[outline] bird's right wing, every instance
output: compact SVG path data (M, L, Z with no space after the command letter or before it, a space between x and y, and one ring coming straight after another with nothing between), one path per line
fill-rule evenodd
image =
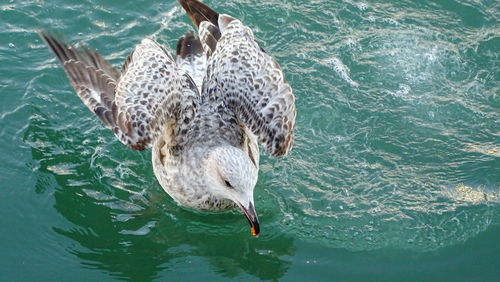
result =
M199 92L189 75L179 69L175 62L165 49L157 43L149 39L144 39L126 61L122 69L121 74L97 53L84 47L79 49L65 44L43 32L41 36L60 61L73 87L84 104L111 129L120 141L129 147L136 150L143 150L151 147L156 137L160 134L167 123L172 122L178 132L186 131L189 123L195 116L199 101Z
M161 133L165 125L169 122L176 122L176 135L184 135L189 127L189 122L195 117L200 97L197 87L190 76L179 68L172 57L161 45L150 39L144 39L136 48L126 66L122 69L122 75L118 81L116 88L115 101L118 109L116 118L117 124L125 136L125 140L135 146L138 144L142 147L150 147L155 138Z

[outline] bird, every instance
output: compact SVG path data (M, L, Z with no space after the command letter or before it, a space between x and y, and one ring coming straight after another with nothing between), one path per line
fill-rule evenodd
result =
M236 18L226 14L220 14L198 0L178 0L197 29L197 35L190 30L178 40L175 59L166 47L150 38L144 38L126 59L120 70L116 69L97 52L84 45L68 45L45 30L40 32L42 38L60 62L72 86L80 99L124 145L134 150L152 150L152 164L155 176L165 192L179 205L194 210L217 212L240 208L250 225L251 236L260 235L260 226L254 203L254 190L258 177L260 156L259 143L264 147L269 155L279 157L287 155L293 146L296 114L295 96L278 63L257 42L251 29Z

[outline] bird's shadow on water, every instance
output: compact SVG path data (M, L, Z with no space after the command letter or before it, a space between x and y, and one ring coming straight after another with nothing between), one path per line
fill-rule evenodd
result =
M97 217L80 216L85 217L85 223L75 227L65 228L53 227L54 231L78 243L78 246L73 246L67 249L80 259L82 264L88 268L101 269L118 278L134 281L161 278L161 273L180 270L188 275L200 276L204 269L200 264L208 263L213 271L225 277L238 277L243 273L267 280L277 280L285 274L290 263L281 257L293 255L294 249L292 239L282 235L272 238L254 239L246 232L238 232L231 234L223 231L218 234L206 234L199 224L207 226L212 225L212 229L217 229L217 224L211 223L179 221L174 219L171 214L163 214L157 211L151 213L147 210L137 215L147 222L144 229L137 232L127 232L112 219L113 215L103 209L101 215ZM70 219L75 215L65 214L65 209L58 209L56 203L56 209L69 220L76 224L81 218L74 220ZM62 198L75 195L65 195L59 192L56 198L60 203L69 200ZM102 209L94 206L87 209ZM239 222L232 220L233 225Z
M38 168L34 176L38 179L33 191L37 193L53 193L55 210L66 219L67 224L52 227L53 231L73 242L65 247L67 252L77 257L84 268L104 271L115 278L134 281L146 281L181 272L179 279L190 277L219 277L235 278L249 275L264 280L279 280L287 271L291 262L286 259L294 255L295 250L293 238L270 230L272 223L267 224L264 217L261 223L269 231L258 238L251 238L246 220L237 212L217 214L204 214L180 208L162 190L153 175L148 153L136 154L116 144L109 144L98 141L97 135L105 131L82 133L80 128L62 128L52 124L41 112L31 119L23 140L31 147L33 160ZM108 140L113 140L111 136L104 136ZM210 271L206 273L207 264ZM125 159L127 166L122 165Z

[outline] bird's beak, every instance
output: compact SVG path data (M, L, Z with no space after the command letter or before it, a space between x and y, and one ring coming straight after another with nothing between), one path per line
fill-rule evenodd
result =
M242 204L238 203L238 204L248 221L251 226L251 232L252 236L258 236L260 231L260 229L257 215L254 207L252 202L249 202L248 206L246 209Z

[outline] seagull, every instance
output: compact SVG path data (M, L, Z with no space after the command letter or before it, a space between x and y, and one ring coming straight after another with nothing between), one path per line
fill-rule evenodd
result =
M234 17L218 13L197 0L178 0L198 30L198 38L190 31L178 40L175 60L166 48L150 38L143 39L125 61L119 72L98 53L84 46L77 47L68 45L46 32L41 32L41 36L63 66L71 84L82 101L124 145L135 150L152 149L152 162L155 175L162 187L180 206L203 211L224 211L239 207L251 226L251 235L258 236L260 232L259 222L254 204L254 188L258 179L259 163L259 142L271 156L279 157L288 154L293 144L296 113L294 95L278 64L255 40L252 30Z

